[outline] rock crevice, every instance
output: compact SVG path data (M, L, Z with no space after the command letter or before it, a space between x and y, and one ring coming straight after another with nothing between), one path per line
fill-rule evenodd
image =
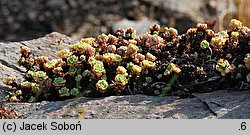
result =
M92 98L83 97L76 99L71 99L62 101L52 102L45 101L34 103L5 103L5 107L18 110L18 114L23 116L23 118L78 118L86 110L86 114L84 118L96 118L100 119L104 118L117 119L157 119L161 118L182 119L212 119L221 118L230 119L234 118L239 119L246 119L250 118L250 90L242 91L231 91L223 90L210 93L194 94L193 98L182 99L178 97L174 96L159 97L155 96L138 95L116 96L92 99ZM67 45L78 41L63 35L55 32L41 38L28 41L16 42L0 43L0 69L0 80L2 80L10 75L16 76L21 81L24 79L21 73L24 69L18 67L16 61L20 54L18 53L20 46L24 45L32 49L36 55L45 55L51 58L56 57L56 53L57 51L67 47ZM4 92L9 89L1 83L2 81L0 81L0 101L4 96Z

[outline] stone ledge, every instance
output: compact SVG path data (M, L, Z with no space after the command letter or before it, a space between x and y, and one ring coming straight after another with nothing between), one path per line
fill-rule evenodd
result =
M85 118L96 118L101 119L105 118L116 119L157 119L161 118L182 119L214 119L216 118L231 119L235 118L240 119L250 119L250 91L228 91L224 90L210 93L194 94L195 98L183 99L174 96L160 97L142 95L112 96L98 99L94 99L83 97L77 100L73 99L63 101L51 102L46 101L35 103L7 103L6 106L19 111L17 112L25 118L78 118L86 107L87 112ZM22 74L25 70L19 67L16 63L17 58L19 57L19 53L18 53L20 46L24 45L30 48L37 55L45 55L52 58L56 57L56 52L61 49L66 48L71 43L77 42L77 41L59 33L54 32L44 37L28 41L0 43L0 80L2 80L9 75L13 75L23 81ZM2 85L0 81L0 101L4 96L3 90L7 90L9 88Z

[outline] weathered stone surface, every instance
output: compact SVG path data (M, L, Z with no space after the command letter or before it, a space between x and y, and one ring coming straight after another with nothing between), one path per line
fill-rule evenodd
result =
M12 109L17 110L19 114L26 118L78 118L81 113L86 111L85 118L91 119L94 118L102 119L100 118L121 119L160 119L164 118L179 119L196 119L235 118L250 118L250 90L242 91L228 91L224 90L210 93L194 94L194 98L184 99L175 96L159 97L140 95L116 96L112 96L104 98L93 99L85 97L82 97L78 99L72 99L63 101L51 102L46 101L35 103L6 103L5 106ZM0 43L0 79L2 80L9 75L13 75L22 80L22 75L25 71L25 69L19 67L16 63L16 61L19 56L19 47L23 45L27 46L37 55L45 55L49 57L56 57L56 52L62 48L66 48L68 44L73 43L77 41L58 33L52 33L41 38L28 41L18 42ZM4 97L4 90L8 90L8 87L5 87L0 80L0 99Z
M250 95L250 91L234 92L229 92L224 90L211 93L196 94L196 98L186 99L181 99L177 97L170 96L164 97L159 97L140 95L118 96L113 96L104 98L94 99L83 97L77 100L73 99L64 101L50 102L45 101L38 103L13 103L6 105L9 107L16 110L19 110L19 114L26 118L78 118L81 113L86 111L86 114L84 118L91 119L95 118L96 119L161 119L163 118L172 119L230 119L234 118L241 119L246 119L250 118L250 104L249 100Z
M54 32L50 34L49 34L42 38L32 40L28 41L15 42L1 43L0 44L0 80L4 79L5 78L9 75L13 75L17 76L17 78L21 77L20 74L26 71L22 67L17 66L17 59L20 57L19 50L21 46L25 46L29 47L34 55L35 56L39 56L43 55L49 57L49 58L53 58L57 57L57 51L67 47L68 44L75 42L76 41L64 35ZM1 85L2 81L0 83Z
M140 20L136 21L131 21L126 19L119 21L112 26L112 28L114 32L119 28L127 29L127 28L131 27L135 28L136 31L138 35L140 35L148 31L150 27L151 26L158 23L158 22L154 20L150 20L145 18L145 19Z
M231 118L240 119L244 118L249 119L250 117L250 92L249 90L245 91L238 91L240 92L232 91L228 91L230 92L223 90L225 91L219 91L211 93L201 94L197 94L196 97L198 98L207 105L212 112L219 118Z
M26 70L23 68L18 66L17 61L18 58L20 57L19 50L21 46L25 46L29 47L34 54L34 56L39 56L43 55L48 57L50 58L54 58L58 56L56 56L57 51L67 47L67 45L71 43L76 42L77 41L73 39L59 33L54 32L50 34L49 34L44 37L28 41L14 42L7 42L1 43L0 41L0 89L4 90L7 88L2 84L2 80L11 75L16 77L17 81L21 81L24 80L23 75ZM3 96L2 91L0 91L0 100L1 100Z

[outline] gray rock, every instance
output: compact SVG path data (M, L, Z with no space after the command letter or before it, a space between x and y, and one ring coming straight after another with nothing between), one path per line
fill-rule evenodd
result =
M21 73L25 72L25 69L22 68L17 65L17 59L20 57L19 50L21 46L25 46L29 47L34 55L35 56L39 56L43 55L48 57L51 58L56 58L57 56L57 51L68 47L66 46L76 41L64 35L54 32L50 34L49 34L42 38L32 40L28 41L14 42L0 42L0 80L2 80L8 76L9 75L14 75L18 77L21 77ZM1 82L0 82L1 85L3 83Z
M73 99L62 101L53 102L31 103L10 103L6 104L7 107L13 109L18 110L19 114L26 118L78 118L82 113L86 113L84 118L89 119L159 119L210 119L250 119L250 104L249 100L250 95L250 91L246 91L234 92L222 90L223 91L219 91L210 93L196 94L196 98L186 99L181 99L177 97L172 96L162 97L158 97L142 95L114 96L103 98L94 99L82 97L77 100Z
M250 91L229 91L223 90L209 93L194 94L194 98L181 99L181 98L174 96L159 97L153 96L139 95L117 96L113 96L102 98L91 98L83 97L76 99L71 99L63 101L50 102L46 101L34 103L5 103L4 106L8 108L16 110L24 118L78 118L82 115L88 119L134 119L164 119L162 118L171 119L231 119L235 118L240 119L250 119ZM16 63L16 61L19 56L18 51L20 46L24 45L29 47L37 55L45 55L51 58L56 57L56 52L61 49L66 48L68 44L73 43L77 41L59 33L52 33L41 38L28 41L18 42L0 43L0 79L1 81L9 75L15 75L23 81L22 74L26 70L19 67ZM9 90L9 87L3 85L0 80L0 100L4 97L4 91Z
M133 21L125 19L120 21L119 21L113 25L112 29L114 32L119 28L127 29L127 28L131 27L135 28L137 34L140 35L150 30L149 29L149 28L151 25L158 24L158 22L154 20L144 19L136 21Z
M25 46L29 47L34 55L35 56L39 56L43 55L48 57L51 58L56 58L57 56L57 51L67 47L67 45L77 41L64 35L54 32L52 33L45 36L45 37L32 40L28 41L14 42L0 42L0 94L0 101L3 97L4 95L3 93L7 88L8 87L3 85L2 80L3 80L9 76L15 76L17 80L17 82L23 81L24 80L23 76L26 70L23 68L18 66L17 61L18 58L20 57L19 50L21 46Z
M246 119L250 118L250 91L231 91L229 92L225 90L223 91L219 91L211 93L201 94L197 94L196 97L198 98L207 105L212 112L219 118L225 118L230 119L228 118L242 119L242 118Z

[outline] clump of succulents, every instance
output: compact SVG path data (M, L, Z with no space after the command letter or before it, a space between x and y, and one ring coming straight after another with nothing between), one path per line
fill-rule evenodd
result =
M177 29L165 27L163 28L158 24L151 26L147 33L140 35L136 35L136 31L133 27L126 30L119 28L114 35L101 34L96 38L83 38L77 43L68 46L68 48L58 52L58 59L51 59L44 56L37 57L33 57L32 52L29 48L25 47L20 48L21 57L17 61L19 65L25 67L27 70L25 75L26 81L17 84L14 77L9 77L4 80L4 84L12 86L10 93L5 99L12 102L23 101L34 102L44 100L60 100L80 96L98 97L110 95L133 94L140 93L156 95L160 95L165 89L170 94L179 95L186 92L194 93L196 89L218 89L238 86L242 82L247 83L249 89L250 75L249 71L250 69L250 29L244 26L240 21L234 19L229 23L230 29L222 31L217 33L207 27L207 24L198 23L196 27L188 29L186 33L179 35ZM215 85L202 85L205 83L216 83L217 79L219 82Z

